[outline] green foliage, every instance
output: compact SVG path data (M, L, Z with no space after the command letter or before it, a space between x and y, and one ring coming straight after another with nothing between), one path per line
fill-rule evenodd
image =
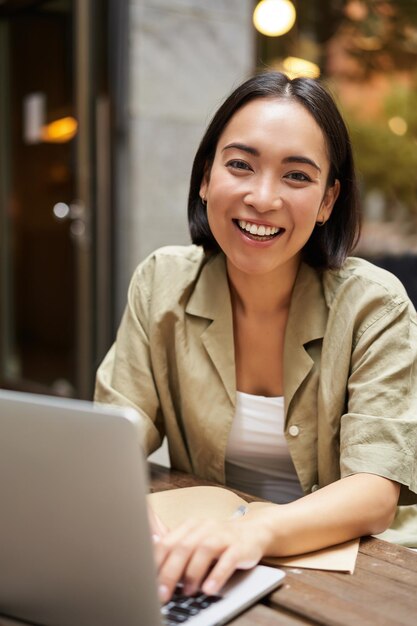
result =
M369 77L373 72L384 71L395 68L399 70L407 71L416 65L417 57L417 0L356 0L356 4L362 6L362 15L360 19L350 19L348 7L344 24L349 30L351 39L349 52L360 61L364 78ZM349 7L349 2L345 0L345 6Z
M378 189L383 192L389 204L402 203L407 211L410 217L417 215L417 92L400 86L394 86L384 104L385 115L378 119L366 121L354 110L344 111L344 116L350 130L357 167L365 192L374 189ZM407 122L408 130L404 135L397 135L393 133L388 124L389 119L395 116L401 117Z
M397 85L394 85L384 103L384 109L388 119L394 116L401 116L406 120L408 127L408 136L417 139L417 89L412 89L404 85ZM417 83L415 79L413 83Z

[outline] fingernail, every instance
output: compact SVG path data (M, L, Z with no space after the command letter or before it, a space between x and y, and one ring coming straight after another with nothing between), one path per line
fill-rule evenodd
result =
M153 542L156 543L160 542L160 536L156 534L153 534L152 537Z
M217 585L215 581L213 580L208 580L206 581L205 581L202 587L203 592L207 594L212 594L216 592L217 590Z
M159 585L158 589L158 593L160 601L165 603L166 602L169 600L169 591L167 586L165 585Z

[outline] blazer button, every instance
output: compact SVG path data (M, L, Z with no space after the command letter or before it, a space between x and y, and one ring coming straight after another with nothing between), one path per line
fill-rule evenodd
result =
M289 434L294 437L298 436L299 432L299 427L295 425L291 425L289 428Z
M317 484L313 484L313 486L311 488L311 492L314 492L318 490L319 489L319 485Z

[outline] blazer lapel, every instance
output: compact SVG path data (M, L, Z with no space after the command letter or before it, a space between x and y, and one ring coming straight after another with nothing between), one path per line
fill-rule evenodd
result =
M206 319L208 324L201 334L201 340L217 371L224 385L231 402L235 405L236 382L234 350L233 322L229 287L224 256L219 254L214 257L210 258L203 267L195 288L186 307L186 314Z
M285 336L284 349L284 384L285 408L286 416L294 395L313 367L314 363L307 350L307 345L312 341L323 338L326 325L328 312L324 297L322 286L317 272L306 264L302 264L298 273L292 296Z
M201 340L221 379L231 402L235 405L236 382L232 309L224 255L219 254L208 260L203 267L195 288L186 307L186 313L207 320L207 324L201 334ZM307 350L309 342L323 338L326 325L328 312L320 280L317 271L303 263L298 273L293 292L286 330L284 348L284 390L286 416L294 395L313 367L314 363Z

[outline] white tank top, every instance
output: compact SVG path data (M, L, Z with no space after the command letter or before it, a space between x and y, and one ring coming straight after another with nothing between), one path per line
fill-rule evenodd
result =
M236 410L226 449L226 484L231 487L280 504L289 502L301 497L303 493L292 461L284 434L284 424L285 418L283 397L267 397L248 394L238 391L236 395Z

